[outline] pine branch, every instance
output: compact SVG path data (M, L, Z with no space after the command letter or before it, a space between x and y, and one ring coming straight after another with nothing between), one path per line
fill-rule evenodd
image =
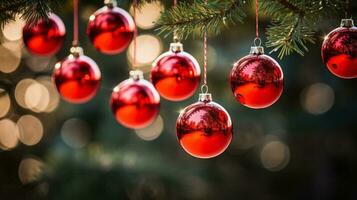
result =
M278 56L280 58L295 52L301 55L308 51L307 44L310 43L314 43L317 29L319 20L324 17L328 13L330 14L336 11L336 9L341 8L341 1L326 0L324 1L296 0L262 0L261 9L265 14L272 17L273 21L266 31L268 41L267 46L273 48L272 52L279 51Z
M0 4L0 27L3 27L4 25L12 20L15 20L15 16L19 15L25 20L31 23L33 23L42 18L47 18L49 11L50 13L53 9L58 7L58 0L35 0L37 1L31 0L2 0Z
M174 29L180 38L187 38L190 34L195 33L203 34L206 29L210 33L216 34L220 33L223 27L233 24L237 21L241 22L245 15L242 9L243 5L242 1L238 0L228 0L224 1L220 0L215 0L209 1L206 5L204 0L198 0L190 4L185 2L181 2L176 6L165 12L157 23L159 26L158 30L160 34L165 33L165 36L169 35Z

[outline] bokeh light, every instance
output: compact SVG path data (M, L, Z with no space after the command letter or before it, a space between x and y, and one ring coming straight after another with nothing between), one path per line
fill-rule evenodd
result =
M73 118L75 119L70 119L64 122L64 123L61 130L61 136L63 141L69 146L73 148L82 148L87 145L91 131L89 125L84 121L80 119L77 119Z
M41 177L44 171L45 165L41 160L34 158L25 158L20 162L18 170L18 175L20 180L23 184L27 184L32 183L39 180Z
M0 148L3 150L8 150L12 149L16 147L18 143L18 129L16 125L12 120L8 119L2 119L4 120L0 120Z
M47 105L47 106L44 111L45 112L49 113L54 111L58 106L60 102L60 96L50 76L43 76L36 78L36 82L37 81L43 85L47 90L49 94L49 102Z
M301 102L302 106L308 113L318 115L318 114L322 114L330 110L332 107L334 103L335 96L334 91L330 86L324 83L316 83L309 86L305 89L303 91L301 95Z
M139 28L146 29L150 29L154 27L155 26L155 22L160 18L161 14L164 10L164 6L162 5L160 1L152 1L154 2L146 3L138 8L136 11L136 24ZM131 7L130 11L133 16L133 7Z
M10 98L8 94L5 90L0 88L0 118L1 118L7 115L11 107L11 102Z
M35 81L28 86L25 92L25 103L27 108L35 112L41 112L45 111L49 104L50 100L50 96L49 92L45 86L40 83L36 81Z
M142 129L139 129L135 130L135 132L139 138L140 138L146 141L151 141L157 139L161 134L164 128L164 123L162 117L159 115L153 123L147 127Z
M21 17L20 16L16 16L15 20L5 24L4 28L3 29L3 34L6 39L12 41L18 40L22 38L22 31L25 24L25 21L21 19Z
M162 51L162 43L160 39L158 37L151 35L145 34L147 35L141 35L137 37L136 46L137 46L136 53L136 63L132 62L134 61L134 42L131 43L127 52L128 58L133 67L142 67L146 66L146 68L142 68L143 71L148 71L151 67L151 63L159 56Z
M270 171L279 171L286 167L288 164L290 160L290 150L288 146L282 142L278 140L272 140L265 143L260 154L261 161L264 168Z
M28 57L27 57L25 61L27 65L32 71L37 72L41 72L50 70L55 65L57 61L55 57L48 57L32 55Z
M39 119L31 115L24 115L17 121L17 125L19 132L19 140L24 144L30 146L35 145L39 143L43 136L44 131L42 123Z
M31 79L22 79L22 80L18 82L15 88L15 97L17 104L24 108L27 108L27 105L25 103L25 94L28 87L32 84L36 82L35 80Z
M21 53L22 43L23 42L17 41L13 42L4 42L0 44L0 61L1 59L0 67L0 71L6 73L11 73L15 71L18 67L20 63L21 59L22 51Z

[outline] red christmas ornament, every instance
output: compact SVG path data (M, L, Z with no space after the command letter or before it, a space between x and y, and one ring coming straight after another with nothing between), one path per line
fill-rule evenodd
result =
M117 121L124 126L128 128L137 129L146 127L152 123L156 118L159 112L160 102L160 97L159 95L151 83L143 79L143 75L142 71L131 71L130 74L131 78L124 81L114 88L111 98L110 105L114 115Z
M357 77L357 28L353 24L353 19L343 19L341 23L341 27L334 30L327 35L323 43L321 52L323 61L327 66L330 72L337 76L341 78L349 79Z
M27 48L31 53L42 56L49 56L53 55L58 52L62 45L64 41L66 32L64 24L60 18L52 12L49 16L48 20L44 19L39 20L36 24L26 24L23 29L23 37L24 43Z
M179 101L184 100L192 96L195 92L200 82L200 67L196 59L189 54L183 51L183 47L181 43L177 42L178 43L171 43L170 51L167 52L161 55L154 61L153 66L151 70L151 81L161 96L168 100L175 101Z
M78 47L72 47L71 51L71 55L66 58L60 62L56 64L55 69L53 75L53 79L56 85L57 89L62 97L69 102L74 103L83 103L89 101L93 97L94 97L100 84L101 77L101 73L96 63L90 58L84 55L82 48Z
M87 29L87 34L95 48L99 51L106 54L116 54L121 52L125 50L133 39L134 33L136 28L133 20L129 13L122 9L116 6L112 3L108 3L107 5L100 9L95 12L90 18Z
M180 114L177 120L176 124L177 136L181 146L189 154L198 158L211 158L219 155L224 152L229 145L232 139L233 133L231 118L225 109L218 104L212 101L211 94L205 93L200 95L199 101L185 108Z
M264 50L262 46L255 47L252 47L250 55L245 56L235 63L231 72L230 76L231 88L236 99L243 105L247 107L256 109L265 108L273 104L278 100L282 93L283 89L283 73L281 68L277 62L272 58L264 54Z

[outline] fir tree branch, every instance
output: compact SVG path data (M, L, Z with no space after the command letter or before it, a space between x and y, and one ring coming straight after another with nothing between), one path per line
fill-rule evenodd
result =
M206 5L204 0L198 0L190 4L185 2L181 2L178 6L172 8L164 13L163 14L157 23L159 26L158 30L160 34L165 33L165 37L169 34L174 30L176 30L176 34L181 38L185 38L189 35L193 33L198 33L202 35L206 29L210 33L217 34L221 32L222 28L228 25L232 24L236 21L240 21L240 23L245 16L245 14L242 9L243 5L242 1L232 0L228 0L224 1L220 0L215 0L209 1Z
M340 1L327 0L323 1L297 0L262 0L261 9L267 15L271 17L273 21L266 31L268 41L267 42L267 47L273 47L272 53L273 52L279 51L278 56L280 58L295 52L301 55L308 51L307 44L310 43L314 43L315 39L315 34L317 30L319 20L328 13L333 13L341 6L336 6L342 2Z
M2 27L7 23L12 20L15 20L16 15L20 15L21 17L22 18L30 23L35 23L38 19L43 18L47 18L49 12L58 7L58 0L35 0L37 1L29 0L2 0L0 4L0 27Z

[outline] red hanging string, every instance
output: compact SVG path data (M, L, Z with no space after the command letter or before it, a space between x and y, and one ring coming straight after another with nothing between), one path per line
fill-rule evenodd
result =
M207 93L208 92L207 79L207 65L208 61L207 63L208 57L208 46L207 42L208 44L207 37L207 28L205 28L204 35L204 42L203 40L204 46L204 66L203 64L204 72L204 78L203 83L204 83L201 89L203 93ZM207 0L205 0L205 4L207 4Z
M256 18L256 38L259 38L259 7L258 0L256 0L255 3Z
M208 47L207 42L208 44L207 37L207 31L205 31L204 36L204 85L207 85L207 61Z
M73 21L74 19L73 36L73 40L72 45L74 46L78 46L79 40L79 36L78 38L79 33L78 28L78 0L73 0L73 11L74 17Z
M177 35L177 31L178 30L174 29L173 34L173 40L174 42L178 42L179 41ZM176 7L177 3L177 0L173 0L173 7Z
M136 67L137 57L137 32L138 34L137 29L137 27L135 26L134 34L133 45L134 45L133 48L133 62L132 67L134 68ZM137 0L134 0L133 3L133 17L134 23L136 26L136 14Z

